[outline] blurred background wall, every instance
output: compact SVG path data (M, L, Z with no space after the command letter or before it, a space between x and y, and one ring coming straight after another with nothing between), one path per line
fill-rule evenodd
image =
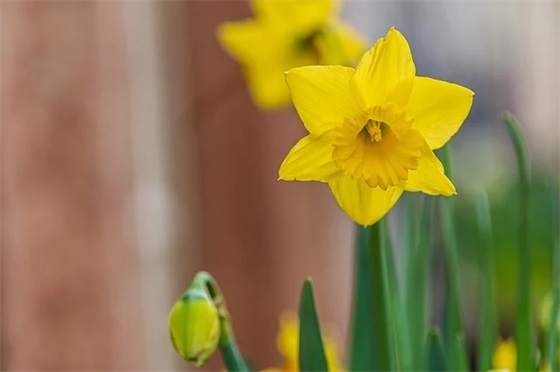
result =
M237 64L220 50L214 32L221 21L242 19L251 15L247 1L126 2L0 2L0 250L0 369L99 370L145 369L162 370L186 368L169 347L166 314L195 272L202 269L212 271L226 296L240 346L257 367L278 366L282 363L275 346L278 317L283 310L296 308L301 281L310 274L315 280L320 316L343 346L350 305L352 228L323 184L277 182L277 168L290 147L304 132L293 109L267 114L253 107ZM464 129L455 141L458 165L467 171L456 172L458 190L466 193L481 185L496 189L509 178L513 163L499 123L502 108L514 109L523 122L538 166L558 174L559 2L371 2L347 1L342 14L373 42L394 24L408 37L420 75L434 76L470 87L476 92L475 105ZM222 368L216 356L207 369Z
M1 133L2 281L2 369L134 369L144 367L144 349L141 310L141 268L130 207L133 179L130 135L131 121L122 8L118 3L8 2L1 5Z

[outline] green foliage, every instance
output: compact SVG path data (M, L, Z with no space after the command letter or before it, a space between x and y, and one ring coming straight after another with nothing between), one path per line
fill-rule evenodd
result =
M353 321L350 351L350 362L349 366L351 371L385 371L394 369L394 335L392 327L393 323L388 310L390 303L387 295L389 284L386 255L385 251L386 245L382 243L382 224L378 223L366 228L358 227L356 274L356 282L354 298Z
M441 335L440 330L436 328L429 332L426 345L427 363L427 371L446 371L447 369L446 356L443 349L441 341Z
M504 116L504 122L511 138L515 151L517 159L519 174L519 198L518 243L518 267L519 289L516 330L517 362L517 369L522 370L530 370L534 369L535 363L534 359L531 302L531 257L527 229L528 222L529 184L530 173L529 168L528 154L526 148L525 141L518 124L515 118L507 112Z
M368 230L362 227L357 226L355 269L354 299L350 348L349 371L363 371L372 370L375 365L374 355L371 351L371 346L375 344L373 324L369 320L374 312L373 299L371 295L373 292L373 284L372 275L369 269Z
M406 275L405 302L406 319L409 335L409 347L411 351L411 361L404 364L405 370L416 370L425 365L425 357L422 346L425 341L429 311L427 290L430 286L429 275L431 271L431 260L433 205L432 197L422 196L421 213L416 213L418 199L408 199L409 204L406 217L408 226L420 225L419 233L415 234L412 228L406 230L414 234L414 238L407 239L409 245L405 247L406 261Z
M518 183L506 183L499 195L488 194L488 206L491 217L492 230L488 242L484 242L484 238L479 232L476 214L476 197L466 197L457 198L457 236L460 243L459 258L463 271L467 269L471 270L478 267L480 258L485 254L487 244L491 249L493 256L490 272L496 288L500 288L500 294L496 299L496 310L503 322L507 323L515 318L515 314L511 312L513 303L518 292L517 283L517 269L518 253L516 248L518 240L516 224L519 214L519 208L518 203L512 203L510 198L501 198L500 195L516 195L520 192ZM547 175L536 175L531 181L529 188L529 221L537 221L528 225L528 233L531 244L532 261L530 268L527 264L524 268L539 274L534 276L531 289L533 303L539 300L549 291L552 274L551 260L553 253L553 237L555 230L550 223L540 223L544 216L550 216L552 212L552 206L550 202L550 188L552 187L555 193L559 192L557 184L551 184Z
M301 370L306 371L327 371L328 367L322 340L319 320L316 310L312 281L309 277L304 283L301 292L299 314L300 319L299 342L299 365Z
M443 241L445 256L445 274L446 282L444 297L444 313L443 338L449 366L452 370L463 371L468 370L466 363L466 346L461 342L462 338L457 336L461 333L463 328L460 309L459 297L460 293L459 280L458 245L455 226L455 202L453 198L440 198L440 208L441 222L443 229ZM442 160L448 177L451 177L452 171L452 165L450 145L448 143L440 152L442 156Z
M558 370L558 357L557 353L558 347L558 326L557 328L560 310L560 234L558 231L559 208L558 193L556 190L552 190L551 195L552 202L551 225L553 229L557 229L554 235L553 248L553 274L552 278L553 294L553 299L550 316L550 320L548 328L548 345L547 354L550 370L554 371Z
M479 298L481 310L479 314L479 330L478 357L478 370L483 371L492 369L492 350L496 341L496 332L495 293L494 282L492 273L493 263L493 248L490 244L491 234L492 234L491 219L488 201L486 193L480 192L477 196L476 203L477 221L482 242L480 253L480 266L481 279L479 289L480 296Z

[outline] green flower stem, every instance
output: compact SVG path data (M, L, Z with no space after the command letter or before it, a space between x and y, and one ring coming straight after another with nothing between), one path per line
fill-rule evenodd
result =
M494 259L493 248L491 244L491 237L492 231L490 209L486 193L482 191L477 193L476 204L477 220L478 228L482 241L480 250L480 270L482 274L480 282L481 304L479 327L480 342L478 344L478 371L487 371L492 369L492 351L494 347L496 334L495 303L494 299L495 294L493 268L494 266Z
M375 345L370 345L372 352L376 354L375 357L376 365L374 370L381 371L386 371L393 370L392 343L389 334L391 322L388 310L388 300L387 285L388 281L386 269L384 262L384 256L380 222L367 228L368 234L369 260L373 286L373 301L375 313L371 318L375 335Z
M505 112L503 119L514 146L517 159L519 175L520 207L519 223L518 230L519 235L518 252L518 276L519 280L518 285L519 289L517 323L516 326L516 343L518 353L517 366L517 370L535 370L533 334L531 325L532 321L531 306L531 256L529 248L527 222L528 224L528 207L530 171L527 151L525 142L516 120L512 114Z
M549 359L549 366L551 371L555 371L558 370L558 358L557 354L558 340L558 327L557 327L560 308L560 236L557 231L559 215L558 205L558 196L556 188L552 188L552 219L552 231L555 231L553 238L553 292L553 302L550 317L550 321L548 329L548 346L547 355Z
M198 288L205 291L209 294L218 310L220 318L220 332L219 347L223 361L228 371L237 371L242 372L249 371L248 367L241 355L237 346L225 300L214 278L208 272L199 272L193 280L191 288Z
M374 334L374 328L370 321L373 313L374 315L373 298L373 282L369 263L368 230L361 226L356 226L356 241L354 265L353 303L350 321L350 329L349 356L348 367L349 371L362 371L374 369L375 363L375 357L370 351L370 345L374 345L375 341Z
M441 204L441 214L444 232L443 233L446 258L446 279L447 283L445 307L445 322L443 330L443 337L444 347L448 355L449 362L451 370L467 370L468 366L463 363L466 359L466 346L461 342L462 338L457 336L463 332L460 310L459 297L460 290L459 283L458 246L454 221L454 200L450 198L445 198ZM451 178L452 172L452 163L450 145L448 144L441 150L442 160L447 175Z

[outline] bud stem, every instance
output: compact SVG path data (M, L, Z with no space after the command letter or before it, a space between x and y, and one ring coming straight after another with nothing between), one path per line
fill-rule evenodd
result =
M207 292L214 303L218 311L220 319L220 332L219 347L223 361L228 371L237 371L242 372L249 371L248 367L241 355L237 346L225 300L215 280L209 273L203 271L196 274L190 288L196 288Z

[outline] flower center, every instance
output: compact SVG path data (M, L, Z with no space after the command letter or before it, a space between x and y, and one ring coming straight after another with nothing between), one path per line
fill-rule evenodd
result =
M391 186L395 186L408 179L408 171L418 168L418 162L424 143L423 137L418 131L411 129L411 121L398 108L386 107L377 107L364 114L361 119L347 120L339 127L333 145L333 160L338 168L342 170L345 176L357 179L362 179L371 187L379 187L385 190Z
M316 29L308 34L296 37L295 41L294 46L296 56L300 56L309 55L316 63L320 63L322 58L322 54L319 47L320 39L323 35L323 31L320 29Z
M362 130L363 132L364 130L369 134L371 142L379 142L382 140L383 136L383 131L387 131L388 128L387 124L382 122L369 119L366 124Z

